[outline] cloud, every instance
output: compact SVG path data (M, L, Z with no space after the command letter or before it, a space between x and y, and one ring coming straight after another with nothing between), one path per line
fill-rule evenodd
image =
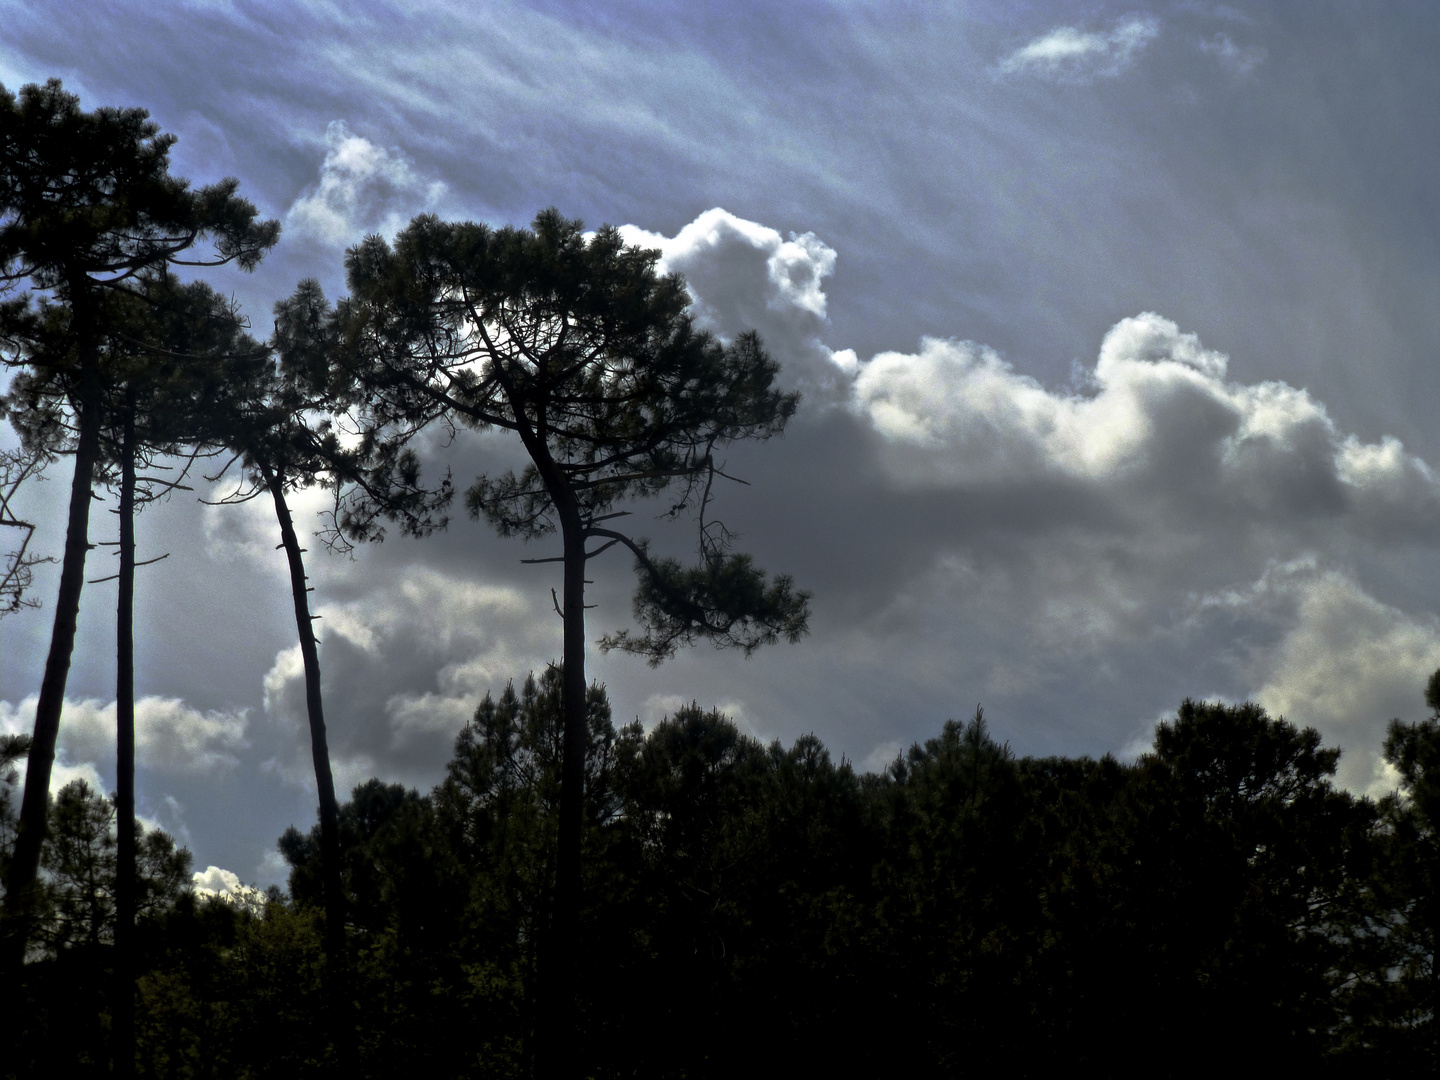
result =
M1413 536L1440 523L1440 485L1430 467L1391 437L1370 444L1339 430L1321 402L1281 381L1241 384L1226 380L1228 359L1163 317L1149 312L1119 321L1105 336L1084 393L1051 390L1016 370L993 350L971 342L925 339L918 353L884 352L861 366L854 383L853 406L885 441L885 465L898 482L924 488L1060 485L1106 500L1144 501L1192 519L1217 511L1229 522L1288 524L1343 521L1358 533Z
M283 885L288 879L290 868L281 852L276 847L266 850L257 869L257 879L261 884L270 883Z
M1275 521L1347 517L1355 527L1412 536L1440 521L1440 486L1429 466L1392 437L1370 443L1338 430L1325 407L1306 391L1275 380L1242 385L1228 380L1229 358L1159 314L1148 312L1118 321L1104 336L1093 369L1082 372L1082 389L1049 389L982 343L925 337L916 352L885 351L861 363L852 350L837 350L823 342L828 302L822 284L834 268L836 252L812 233L785 241L779 232L716 208L705 212L671 238L625 226L626 240L660 249L666 269L682 271L706 322L726 336L757 325L784 364L802 367L819 357L841 381L852 410L880 437L880 460L896 484L911 488L972 490L1059 484L1095 496L1124 491L1160 494L1170 503L1198 497L1197 511L1221 501L1228 513Z
M1129 68L1141 52L1160 32L1159 22L1155 18L1135 16L1118 22L1109 33L1085 32L1066 26L1058 27L1024 45L1004 59L999 65L1001 73L1034 75L1059 81L1082 82L1101 77L1115 77Z
M56 794L71 781L83 780L95 791L104 792L106 787L94 763L89 761L71 763L63 753L58 753L52 767L49 789L51 796ZM21 702L18 707L0 699L0 734L32 734L34 725L34 707L36 699L32 697ZM19 793L23 791L28 761L22 758L15 763L15 775L14 798L18 808Z
M727 698L702 704L696 699L678 694L661 692L652 694L643 702L638 718L648 733L662 721L672 718L680 711L692 705L699 705L705 712L714 709L731 722L743 733L765 743L775 738L774 733L757 721L743 701Z
M516 589L474 582L413 565L386 586L366 592L361 600L320 604L321 665L329 742L338 791L342 792L375 774L412 783L426 782L424 770L441 760L485 693L503 688L506 681L542 666L558 649L558 619L547 620ZM264 679L265 713L288 737L289 749L266 764L289 783L313 787L302 659L298 645L280 651Z
M648 696L643 703L638 717L647 733L664 720L669 718L690 704L692 700L675 693L655 693Z
M1219 33L1212 38L1199 41L1199 47L1202 52L1216 60L1221 66L1236 76L1243 77L1252 73L1267 57L1267 50L1259 46L1238 46L1227 34Z
M58 756L52 767L51 777L49 789L52 796L74 781L85 781L94 792L105 793L106 786L94 764L89 762L70 763ZM22 763L18 769L20 776L20 784L23 785L26 768Z
M242 883L238 875L231 871L210 864L205 871L197 871L192 874L192 890L200 898L214 900L247 910L258 915L266 902L266 896L261 889Z
M1235 581L1250 581L1269 562L1319 557L1326 565L1348 565L1359 555L1429 544L1440 523L1440 483L1429 466L1392 437L1369 443L1339 429L1323 405L1304 391L1279 382L1237 383L1227 378L1228 358L1159 315L1147 313L1120 321L1107 333L1082 391L1048 388L982 344L926 338L916 353L885 352L861 364L852 386L851 409L878 436L875 460L893 491L929 500L892 516L889 543L906 545L905 576L864 624L883 637L932 619L937 603L1006 625L1028 640L986 678L990 693L1012 693L1039 676L1020 659L1034 648L1099 654L1117 641L1149 635L1162 625L1178 632L1221 618L1217 606L1183 608L1186 594L1218 594Z
M719 207L705 211L671 238L627 224L619 230L627 243L660 250L662 271L684 274L701 323L725 339L751 329L758 330L769 351L786 365L788 378L819 387L833 386L838 370L854 370L854 353L835 354L819 338L828 324L827 301L822 282L833 273L837 253L812 233L792 234L786 240L778 230L738 217Z
M344 120L330 122L325 135L326 150L318 181L306 189L289 208L284 221L287 232L337 248L354 243L368 233L395 234L413 215L435 209L448 193L444 182L422 177L398 149L385 149L350 131Z
M166 794L154 808L154 814L137 813L137 816L147 831L162 830L167 833L181 845L187 848L193 847L194 839L185 817L185 806L172 794Z
M137 766L168 772L215 772L232 768L239 762L235 753L247 746L248 709L196 711L177 698L146 696L135 701L135 730ZM87 778L94 774L93 761L113 761L116 741L116 703L87 699L76 701L67 699L62 710L57 746L61 761L81 763L65 767L84 771ZM37 695L31 695L16 705L0 700L0 730L29 732L33 729Z
M221 562L248 561L260 568L288 579L287 564L283 553L276 550L279 539L279 529L272 500L267 491L238 504L216 505L249 489L226 479L204 494L205 504L201 510L206 553L211 559ZM303 489L288 496L294 517L304 520L297 503L316 494L323 498L323 490Z
M1353 790L1378 794L1394 788L1395 777L1377 752L1391 718L1417 719L1422 709L1425 681L1440 665L1440 620L1433 615L1415 616L1375 599L1343 572L1314 570L1286 575L1262 591L1286 597L1294 606L1294 617L1277 646L1258 665L1261 683L1253 696L1268 712L1320 730L1330 744L1345 747L1338 779Z
M1281 631L1274 643L1249 650L1249 692L1244 696L1264 707L1271 716L1320 731L1324 744L1343 750L1335 782L1358 794L1378 797L1394 790L1400 777L1379 752L1390 719L1417 720L1427 679L1440 664L1440 617L1412 615L1373 597L1346 571L1322 568L1312 555L1284 562L1272 562L1252 584L1192 599L1198 608L1273 624ZM1119 753L1128 760L1153 749L1153 721Z
M239 876L230 871L211 865L204 871L195 871L192 875L192 883L196 892L201 895L214 895L218 893L234 891L240 884Z
M1389 435L1369 440L1341 429L1321 400L1280 380L1237 382L1228 357L1158 313L1146 312L1118 321L1103 337L1094 362L1066 387L1046 386L982 343L927 337L914 352L886 351L839 371L837 391L871 441L848 436L849 457L806 473L822 490L811 501L847 500L872 511L813 526L848 544L844 562L867 567L868 602L847 615L825 647L891 679L973 684L986 698L1044 700L1049 684L1124 682L1123 650L1208 657L1208 675L1195 683L1194 659L1176 665L1189 682L1173 692L1238 700L1250 697L1345 749L1339 780L1352 790L1375 793L1394 783L1377 751L1388 719L1415 715L1424 677L1440 663L1440 625L1369 592L1362 567L1390 554L1432 547L1440 525L1440 483L1430 465ZM650 238L680 265L712 323L730 328L765 313L766 297L783 297L769 260L783 242L777 233L713 210L672 239ZM825 305L813 299L775 305L823 351ZM1146 719L1116 720L1113 745L1132 757L1148 746L1156 711ZM649 724L695 693L653 692L640 712ZM867 766L882 765L898 740L869 736ZM853 583L837 580L816 596L832 606Z
M897 740L887 740L877 744L859 765L859 772L882 774L907 749L906 745Z
M1255 578L1270 562L1320 557L1327 565L1347 566L1360 553L1429 544L1440 524L1440 484L1429 465L1391 436L1369 441L1340 429L1323 404L1305 390L1275 380L1244 383L1231 379L1229 357L1153 311L1122 319L1103 336L1095 362L1066 387L1048 387L981 343L926 337L915 352L889 351L842 365L826 334L824 280L834 264L834 251L818 237L789 250L778 232L715 208L669 238L629 228L626 238L661 249L669 268L682 269L706 319L726 333L769 317L790 345L776 352L786 364L825 366L833 375L832 393L862 430L850 432L835 414L832 440L791 458L788 472L770 479L775 519L793 519L793 506L869 505L867 515L824 516L806 528L823 530L838 562L868 567L863 579L837 571L816 594L821 604L843 605L845 593L864 598L863 607L845 610L845 629L877 643L924 628L935 661L963 644L951 620L979 619L1012 635L1005 661L987 663L980 685L988 695L1025 694L1059 652L1094 655L1160 628L1189 633L1232 616L1186 602L1188 596L1215 595ZM787 259L808 267L792 291L776 267ZM816 551L794 546L801 580Z

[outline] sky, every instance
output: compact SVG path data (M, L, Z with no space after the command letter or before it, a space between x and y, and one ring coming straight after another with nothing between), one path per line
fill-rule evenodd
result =
M1439 14L1427 3L786 3L166 3L0 1L0 80L8 89L58 76L85 106L144 106L176 142L171 171L198 184L233 175L283 237L256 273L214 272L264 335L272 305L310 275L343 296L343 250L371 232L391 236L416 213L523 226L548 205L661 252L664 269L684 273L700 320L723 338L756 328L803 403L782 438L731 448L718 513L760 565L813 593L809 636L744 657L700 645L660 667L591 649L588 671L607 686L616 721L652 724L685 702L717 707L764 741L816 733L834 754L870 770L982 704L993 732L1020 754L1137 755L1185 697L1257 702L1343 749L1339 780L1355 792L1384 792L1392 782L1379 753L1387 721L1422 719L1425 678L1440 665L1440 432L1431 421L1440 395ZM136 598L140 813L187 844L207 882L283 883L276 837L316 819L300 665L278 531L268 506L206 507L225 481L146 509L137 526L141 558L170 555L142 572ZM446 532L420 542L393 535L346 558L310 545L331 745L342 791L371 776L428 789L479 699L560 656L555 566L521 564L551 550L497 537L460 511ZM86 588L55 777L114 787L113 583ZM43 567L35 582L42 608L0 620L0 731L29 730L45 656L57 574ZM499 434L425 446L426 469L467 478L516 465L521 450ZM589 639L630 624L631 566L618 552L594 565ZM42 550L60 553L69 461L24 495ZM684 533L636 507L658 550L684 551ZM115 531L109 501L92 515L99 539Z

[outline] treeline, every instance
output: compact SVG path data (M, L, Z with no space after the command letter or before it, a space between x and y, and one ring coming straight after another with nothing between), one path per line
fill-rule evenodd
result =
M1435 1065L1436 818L1440 723L1392 724L1385 752L1403 778L1401 793L1375 803L1331 786L1339 751L1257 707L1185 702L1139 761L1019 757L993 738L980 714L909 750L878 776L835 761L815 736L764 746L718 713L690 706L652 728L614 727L603 690L589 692L581 933L571 1051L584 1076L696 1077L764 1073L891 1076L1038 1075L1083 1067L1098 1075L1212 1075L1220 1071L1402 1075ZM141 1076L313 1076L347 1055L357 1075L528 1076L543 1007L536 974L550 940L563 725L560 672L553 670L482 704L458 738L445 780L426 795L372 779L339 812L351 971L341 1021L346 1048L333 1046L322 974L320 830L287 830L279 845L291 868L289 896L229 903L167 889L177 856L149 861L144 895L162 898L142 914L137 1033ZM56 898L48 912L45 955L24 969L33 1025L7 1039L10 1073L105 1063L107 935ZM56 803L50 843L58 852L77 830L94 829L96 798L71 786ZM73 854L47 860L54 897L106 895L75 882L106 873L104 858L88 868Z

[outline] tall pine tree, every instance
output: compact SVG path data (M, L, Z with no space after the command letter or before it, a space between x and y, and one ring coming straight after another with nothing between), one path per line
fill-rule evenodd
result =
M75 467L53 633L41 688L14 853L6 872L4 908L0 910L0 977L12 982L25 955L36 897L36 879L46 827L46 803L89 546L89 509L105 419L107 333L135 301L139 280L170 265L215 265L232 262L251 270L278 238L279 223L260 221L254 206L236 195L238 184L233 178L195 191L167 171L172 136L163 136L144 110L104 108L86 113L58 81L24 87L18 96L0 90L0 284L29 283L26 293L0 307L0 337L14 348L6 360L65 383L68 409L73 413ZM211 243L209 254L190 251L203 240Z

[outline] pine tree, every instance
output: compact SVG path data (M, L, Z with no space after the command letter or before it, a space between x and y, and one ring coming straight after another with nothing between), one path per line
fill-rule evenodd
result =
M58 81L23 87L18 97L0 89L0 286L29 282L30 290L0 306L0 340L7 342L7 362L23 365L32 376L64 383L67 408L73 413L75 469L51 644L41 689L14 854L7 869L4 908L0 912L0 973L12 981L24 956L31 929L40 856L45 834L45 809L84 576L91 495L105 421L107 332L127 320L146 277L172 265L217 265L230 262L251 270L278 237L279 223L258 221L255 206L237 196L233 178L196 191L167 171L172 137L162 135L143 109L102 109L86 113ZM209 256L189 258L190 249L204 239L213 243Z
M731 535L708 515L714 483L725 475L715 453L734 440L766 439L782 431L799 400L774 386L778 368L752 333L725 344L695 328L682 279L656 273L657 252L627 247L612 227L587 236L580 223L547 209L528 230L418 218L391 244L372 236L346 257L352 297L340 306L341 356L370 395L368 444L409 483L416 465L407 440L429 422L514 432L531 460L523 472L481 477L466 492L469 512L490 522L501 535L536 539L559 533L561 555L529 561L562 563L563 587L554 604L564 620L564 746L554 914L542 977L553 998L541 1015L565 1032L573 1014L573 972L579 943L579 867L586 743L585 588L588 562L617 544L630 549L639 581L633 606L644 632L611 634L601 644L641 654L656 663L699 638L749 652L780 637L795 641L806 631L809 598L784 575L769 579L747 555L730 551ZM698 522L699 558L694 567L651 555L647 541L615 528L625 503L673 492L672 518L693 512ZM345 521L352 533L367 536L387 509L360 498ZM562 1037L553 1031L539 1039L541 1053L552 1052Z

